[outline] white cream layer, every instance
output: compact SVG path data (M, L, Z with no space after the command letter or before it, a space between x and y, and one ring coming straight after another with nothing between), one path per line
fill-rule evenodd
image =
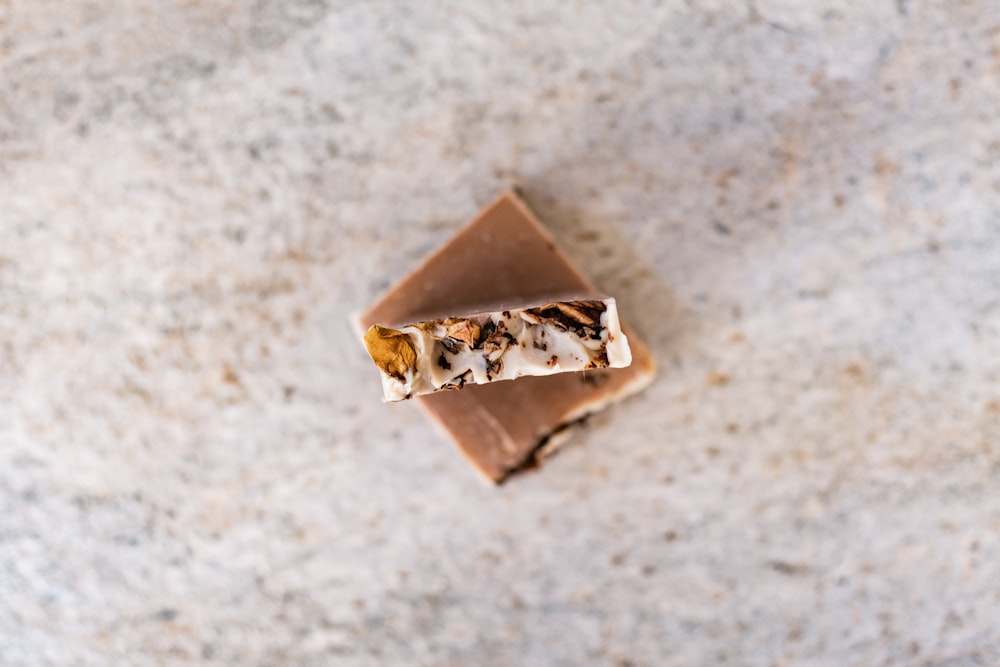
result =
M599 338L582 337L572 329L565 330L545 321L539 324L533 323L522 308L486 313L473 316L483 326L490 320L513 339L501 338L499 350L474 349L462 343L452 352L441 342L443 332L426 331L426 327L411 325L397 329L409 336L416 351L416 371L407 372L405 382L386 374L381 374L385 401L396 401L462 384L483 384L526 376L543 376L598 367L622 368L630 365L632 357L626 336L622 333L615 300L610 298L599 300L607 306L600 319ZM607 364L602 361L606 354Z

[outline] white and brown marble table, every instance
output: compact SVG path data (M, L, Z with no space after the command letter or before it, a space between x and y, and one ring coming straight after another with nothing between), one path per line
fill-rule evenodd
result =
M1000 7L994 0L841 2L679 0L588 3L448 0L440 2L0 0L0 662L4 665L405 665L409 666L996 665L1000 659ZM498 489L486 486L412 404L387 405L348 318L515 180L567 250L609 291L661 360L662 374L647 392L595 419L545 468Z

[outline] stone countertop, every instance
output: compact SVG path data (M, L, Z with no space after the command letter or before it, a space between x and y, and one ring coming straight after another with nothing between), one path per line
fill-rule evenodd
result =
M0 5L0 659L2 665L630 665L991 665L1000 663L1000 8L994 0L838 2L680 0L592 3L446 2L5 0ZM386 406L348 318L513 182L650 344L663 370L648 392L592 420L545 469L497 489L486 486L412 404Z

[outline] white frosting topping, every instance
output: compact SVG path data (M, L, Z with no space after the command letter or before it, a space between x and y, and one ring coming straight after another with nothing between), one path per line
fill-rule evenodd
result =
M631 364L631 354L626 336L622 333L615 300L608 299L583 302L561 302L537 308L514 309L480 314L465 318L479 327L481 332L475 344L470 345L447 335L448 321L438 321L405 326L395 330L409 337L416 354L415 368L408 369L402 378L382 372L384 400L395 401L469 383L482 384L532 375L536 376L606 367L619 368ZM592 320L585 314L575 320L573 315L580 310L573 305L588 304L584 311L594 317L600 308L600 321ZM539 313L556 313L554 318ZM562 317L560 312L570 313L571 317ZM559 311L559 306L569 306L566 310Z

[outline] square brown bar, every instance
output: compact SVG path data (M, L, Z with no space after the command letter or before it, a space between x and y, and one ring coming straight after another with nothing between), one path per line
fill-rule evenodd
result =
M476 312L485 302L519 304L546 301L564 294L602 294L573 265L522 200L510 190L486 207L474 220L357 318L363 330L374 324L403 324L465 312ZM646 346L626 327L633 360L627 368L593 370L540 377L525 377L512 381L467 386L461 390L431 394L414 399L447 431L470 462L491 481L500 483L513 473L532 466L555 448L572 424L650 384L656 367Z

